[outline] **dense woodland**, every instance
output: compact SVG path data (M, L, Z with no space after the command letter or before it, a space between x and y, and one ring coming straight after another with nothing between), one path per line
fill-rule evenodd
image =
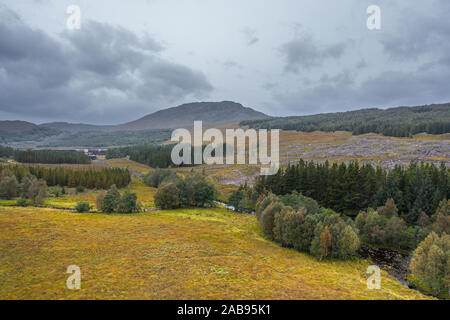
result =
M116 168L103 168L100 170L96 170L92 168L78 170L61 167L55 168L47 168L40 166L28 166L11 165L7 166L0 166L0 173L7 169L12 172L20 184L23 177L28 173L36 177L45 181L48 186L60 186L77 187L79 186L91 189L106 189L114 184L119 188L126 187L131 181L130 171Z
M91 162L90 158L84 154L75 151L57 150L17 150L10 147L0 146L0 157L14 158L15 161L23 163L32 163L55 164L90 164Z
M309 116L298 116L246 121L241 122L241 125L249 126L256 129L262 128L269 129L277 129L303 131L305 132L320 131L330 132L337 131L349 131L356 135L368 133L378 133L386 136L405 137L409 137L415 134L425 132L431 134L439 134L450 133L450 104L438 105L414 107L410 108L406 107L393 108L385 110L377 109L366 109L355 111L336 113L321 114Z
M90 158L86 155L82 153L74 151L56 150L14 150L13 156L15 161L23 163L33 163L56 164L90 164L91 162Z
M176 166L172 161L171 157L171 153L174 145L146 145L142 146L132 146L128 147L108 149L106 156L106 159L123 158L129 156L131 160L147 165L154 168L167 168ZM194 149L195 148L191 147L191 163L194 163ZM184 166L193 166L189 164L187 165L181 165ZM204 150L205 146L202 146L203 150ZM214 152L211 153L214 155Z
M400 214L411 225L415 225L423 210L429 216L435 213L440 201L450 196L449 171L442 162L440 167L428 164L412 162L409 167L396 166L393 170L388 171L379 167L375 168L368 164L361 165L357 162L336 164L307 162L300 160L298 164L292 165L272 176L262 176L256 181L255 189L259 191L264 190L269 190L275 194L282 195L297 191L318 201L320 205L351 216L356 216L360 210L364 210L369 207L376 208L385 204L388 199L393 198Z
M171 158L172 145L165 146L151 145L147 145L143 146L133 146L121 148L117 148L109 149L106 155L106 159L123 158L129 156L131 160L147 165L154 168L167 168L173 165Z

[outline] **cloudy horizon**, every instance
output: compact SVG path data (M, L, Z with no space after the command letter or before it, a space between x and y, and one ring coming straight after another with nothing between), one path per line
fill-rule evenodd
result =
M131 121L156 111L188 102L231 100L273 116L303 115L378 107L410 106L450 102L450 2L445 0L418 1L358 0L329 1L284 0L262 1L154 0L137 0L131 5L121 1L89 0L69 1L42 0L24 1L0 0L0 120L25 120L37 123L58 121L79 122L95 124L117 124ZM381 30L369 30L366 25L368 5L378 5L381 9ZM81 8L81 29L67 30L67 6L74 4Z

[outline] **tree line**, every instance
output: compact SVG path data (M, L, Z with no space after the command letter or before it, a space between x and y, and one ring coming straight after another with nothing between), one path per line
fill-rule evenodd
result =
M441 200L450 196L449 170L443 162L440 167L430 164L411 162L407 169L399 165L389 171L379 167L374 168L371 164L360 164L356 162L337 164L307 162L300 160L297 164L289 165L284 169L280 169L276 175L270 176L261 176L256 180L255 187L256 191L268 190L277 195L283 195L296 191L314 199L318 201L320 205L351 216L356 216L360 211L372 206L376 208L384 205L388 199L393 199L398 209L400 216L404 217L408 225L416 225L421 213L425 212L429 217L434 214Z
M153 168L164 168L177 167L172 161L171 155L174 145L143 145L141 146L134 146L119 148L113 148L108 150L106 155L106 159L130 157L130 160L147 165ZM195 147L191 146L191 164L183 164L180 166L193 166L192 163L194 163L194 148ZM222 144L222 148L225 150L226 146ZM202 153L204 150L206 146L202 146ZM211 154L214 156L214 150Z
M303 131L305 132L320 131L330 132L339 131L349 131L356 135L368 133L378 133L386 136L405 137L409 137L415 134L425 132L431 134L442 134L450 132L450 104L423 106L409 108L405 107L393 108L385 110L377 109L366 109L348 112L321 114L309 116L303 116L276 118L257 120L250 120L241 122L242 125L257 129L263 128L268 129L277 129Z
M61 167L53 168L48 168L40 166L31 166L10 165L6 166L0 166L0 173L4 170L10 170L20 183L27 173L31 174L40 179L44 180L48 186L52 186L83 187L90 189L106 189L114 184L119 188L126 187L131 181L131 175L127 169L111 168L103 168L99 170L97 169L89 168L78 170Z
M91 160L88 156L82 153L74 151L58 150L14 150L13 155L15 161L23 163L34 163L57 164L90 164Z

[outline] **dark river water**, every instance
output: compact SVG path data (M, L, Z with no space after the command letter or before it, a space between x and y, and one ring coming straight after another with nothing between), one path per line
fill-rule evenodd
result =
M359 257L366 259L370 259L373 263L382 269L386 270L389 274L393 276L400 282L408 288L405 278L408 272L408 268L411 257L408 255L382 248L374 248L362 245L357 253Z

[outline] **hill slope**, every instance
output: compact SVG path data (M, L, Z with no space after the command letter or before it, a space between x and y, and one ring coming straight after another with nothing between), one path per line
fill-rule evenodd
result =
M15 133L24 131L28 131L34 129L38 127L37 125L29 122L24 121L20 121L16 120L18 121L0 121L0 132Z
M229 101L223 101L221 102L208 102L190 103L171 108L158 111L135 121L118 126L121 129L133 130L154 129L177 128L185 126L192 126L194 120L200 120L207 124L256 119L260 119L269 118L265 114L243 106L241 104Z
M364 109L355 111L304 116L282 117L263 120L242 121L240 125L248 125L254 128L277 128L287 130L293 130L309 132L316 131L349 131L354 134L377 133L383 134L387 136L406 137L419 133L424 132L432 134L441 134L450 132L450 103L445 104L411 107L400 107L383 110L379 109Z
M53 122L49 123L44 123L40 125L39 126L39 127L46 128L57 129L56 130L72 132L93 131L111 130L115 126L99 125L94 125L79 123L57 122Z
M6 207L0 207L0 224L4 227L0 235L0 292L0 299L270 299L421 299L426 297L405 287L382 270L382 285L380 290L367 290L366 273L369 261L330 261L318 262L315 258L277 245L262 238L255 216L239 214L223 209L200 209L161 211L139 214L116 215L96 214L75 214L53 209ZM65 284L67 277L66 268L74 264L80 266L82 275L81 290L67 290Z

